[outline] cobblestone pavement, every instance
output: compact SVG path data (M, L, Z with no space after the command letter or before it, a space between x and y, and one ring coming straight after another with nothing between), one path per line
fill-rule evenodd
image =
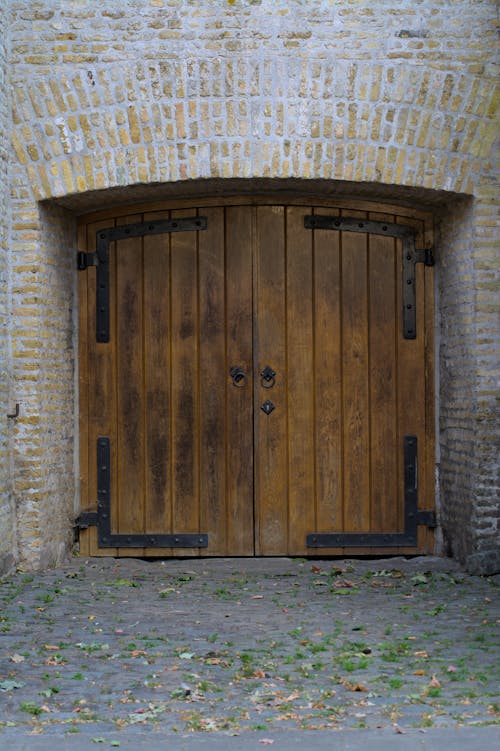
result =
M0 745L22 735L75 738L83 732L93 744L125 746L134 733L166 733L177 739L217 733L221 737L254 735L263 744L291 731L349 731L362 728L399 734L432 732L440 728L487 728L489 739L500 724L499 667L500 577L468 577L451 560L434 558L364 560L236 559L143 561L134 559L75 559L66 567L33 574L19 573L0 581Z

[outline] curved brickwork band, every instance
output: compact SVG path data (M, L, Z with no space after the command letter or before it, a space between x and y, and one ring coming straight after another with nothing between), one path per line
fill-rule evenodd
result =
M0 0L0 15L8 21L0 27L0 199L5 210L0 219L0 396L5 415L19 402L20 417L0 423L0 570L18 561L32 568L62 559L71 545L71 528L78 503L75 418L78 408L75 381L76 314L74 254L77 213L173 195L282 190L372 198L434 210L437 231L437 323L440 332L437 478L440 498L441 550L453 554L479 572L499 567L498 448L496 444L499 270L498 261L498 102L496 15L495 2L434 0L400 4L285 0L250 0L191 2L152 0L139 4L130 0L78 0L69 4L56 1Z
M379 182L472 194L497 132L495 116L498 93L494 83L446 66L435 69L401 60L378 63L268 55L257 58L220 58L91 65L81 69L66 66L15 90L13 143L19 163L24 166L35 198L39 199L134 183L151 183L213 177L294 177Z

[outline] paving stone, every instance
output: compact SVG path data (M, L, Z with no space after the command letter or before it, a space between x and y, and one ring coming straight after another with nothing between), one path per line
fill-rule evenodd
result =
M217 736L232 739L248 735L258 741L261 736L279 741L283 734L336 732L383 731L400 736L444 729L494 733L500 723L499 681L499 644L500 602L498 577L471 577L448 559L429 558L373 560L232 559L147 561L128 559L76 559L66 567L33 574L19 573L0 581L0 746L22 749L25 737L76 741L80 738L123 742L138 733L175 739Z

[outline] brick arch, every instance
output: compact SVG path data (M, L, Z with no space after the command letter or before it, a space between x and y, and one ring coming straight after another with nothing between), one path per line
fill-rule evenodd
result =
M99 189L141 183L157 183L200 178L297 177L369 182L473 193L475 180L491 150L496 131L494 84L463 72L409 64L379 65L369 62L269 58L264 60L214 58L88 66L73 73L64 71L35 81L15 91L13 146L36 200Z

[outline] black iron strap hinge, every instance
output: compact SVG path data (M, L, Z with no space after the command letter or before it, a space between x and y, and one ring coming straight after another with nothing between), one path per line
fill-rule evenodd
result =
M152 235L192 231L198 232L207 229L207 217L198 216L172 219L158 220L119 226L98 230L96 234L96 253L78 253L78 268L82 271L92 265L97 267L96 274L96 341L102 343L110 342L110 288L109 247L111 242Z
M425 266L431 267L435 265L435 261L433 253L433 249L425 249L421 250L414 250L414 263L424 263Z
M426 526L432 528L436 527L436 517L434 511L418 509L418 444L416 436L409 435L404 437L403 454L404 486L404 530L399 532L366 532L362 533L348 532L316 533L307 535L306 544L308 548L363 547L416 547L418 543L418 526Z
M408 339L415 339L417 335L416 326L416 280L415 267L417 263L423 263L427 266L434 266L434 258L432 249L415 249L416 230L412 227L401 224L354 218L322 215L308 215L304 217L305 229L320 230L331 230L364 233L396 238L400 240L402 245L402 304L403 338Z
M112 533L111 512L111 456L110 439L106 437L99 437L97 441L97 511L82 512L75 522L78 529L86 529L91 526L97 527L98 548L105 548L133 547L142 548L151 547L180 548L206 548L208 544L208 533L180 533L176 534L152 533Z
M98 265L98 257L96 253L88 253L80 251L77 254L77 269L81 271L85 270L90 267Z
M78 529L86 529L92 526L98 526L98 513L93 511L88 512L81 512L76 521L76 525Z
M436 528L437 524L436 515L434 511L430 510L417 510L417 525L422 526L426 526L429 528Z

